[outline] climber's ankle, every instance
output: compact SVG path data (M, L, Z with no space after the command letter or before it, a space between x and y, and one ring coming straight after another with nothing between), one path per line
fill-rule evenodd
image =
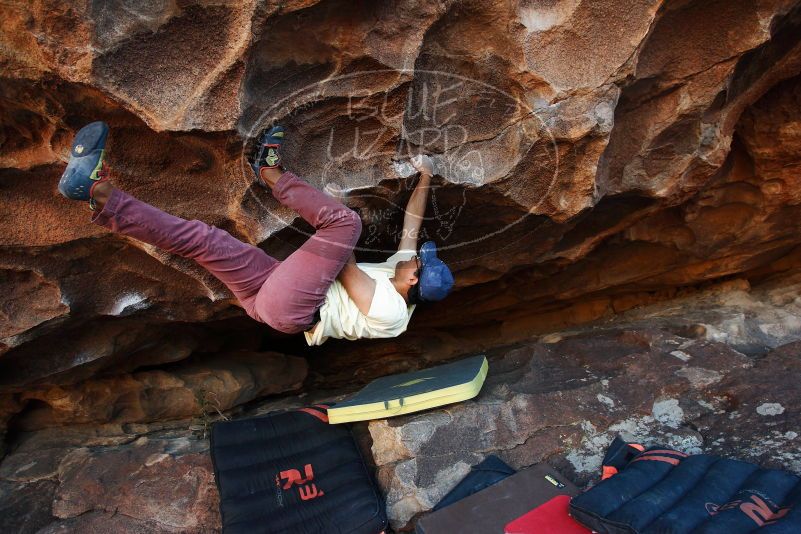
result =
M280 166L271 168L265 167L261 167L259 170L259 175L261 180L271 188L274 188L284 171Z
M113 185L107 181L102 181L95 185L92 190L92 199L96 210L101 210L110 197L114 189Z

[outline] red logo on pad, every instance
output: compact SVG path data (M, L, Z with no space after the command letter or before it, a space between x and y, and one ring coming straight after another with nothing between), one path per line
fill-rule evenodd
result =
M290 489L293 485L297 485L300 498L304 501L311 500L324 495L323 491L318 489L316 485L312 482L314 478L313 468L311 464L304 465L304 475L303 477L298 469L291 469L279 472L280 480L284 481L282 488L286 490Z

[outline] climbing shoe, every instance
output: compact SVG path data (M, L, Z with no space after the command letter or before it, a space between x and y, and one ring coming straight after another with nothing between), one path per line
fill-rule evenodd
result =
M61 194L70 199L89 201L92 208L92 192L95 185L107 179L108 175L107 167L104 163L105 145L109 130L108 125L100 120L86 125L78 131L72 144L69 162L59 182L58 188Z
M262 131L257 138L255 147L250 160L250 164L259 182L263 183L260 177L260 170L262 167L269 168L275 168L280 166L281 160L280 150L283 142L285 133L282 126L276 125Z

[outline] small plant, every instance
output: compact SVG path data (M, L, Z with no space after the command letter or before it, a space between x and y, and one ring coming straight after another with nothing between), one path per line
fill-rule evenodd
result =
M196 401L199 407L199 414L191 419L189 429L200 439L207 440L211 424L220 420L228 421L230 419L222 413L219 399L215 392L203 389L199 389L194 393Z

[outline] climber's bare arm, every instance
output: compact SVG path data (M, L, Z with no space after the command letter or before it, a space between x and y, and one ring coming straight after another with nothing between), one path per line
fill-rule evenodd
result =
M420 179L407 204L404 217L403 229L398 250L416 250L420 231L428 200L431 178L433 171L433 167L430 160L427 156L423 156L424 160L415 158L411 161L414 166L420 173Z
M366 315L369 311L375 291L376 285L375 281L357 266L355 257L352 253L350 258L338 275L338 279L342 284L351 299L353 300L360 312Z

